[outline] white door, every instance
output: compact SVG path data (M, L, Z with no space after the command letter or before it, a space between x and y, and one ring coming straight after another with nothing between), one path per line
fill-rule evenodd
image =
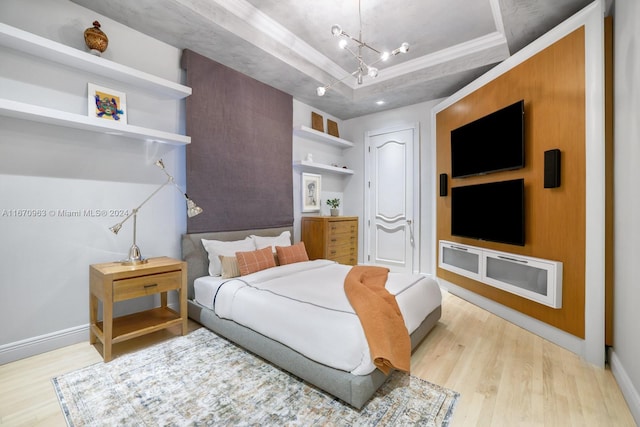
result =
M368 132L366 140L367 169L365 187L365 224L368 228L365 232L365 247L368 252L365 256L367 263L389 267L392 271L405 272L413 272L418 266L417 257L418 252L416 236L418 224L414 221L420 217L414 209L418 207L417 191L419 187L418 174L418 126L403 127L380 131Z

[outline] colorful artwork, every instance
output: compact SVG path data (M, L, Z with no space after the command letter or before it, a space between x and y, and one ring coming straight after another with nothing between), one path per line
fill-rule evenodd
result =
M100 87L90 83L88 85L88 105L89 115L97 118L111 120L119 122L126 123L126 98L124 93L105 88Z

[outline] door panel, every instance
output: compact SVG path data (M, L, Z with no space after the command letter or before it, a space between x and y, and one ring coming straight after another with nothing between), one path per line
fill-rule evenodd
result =
M368 134L369 150L369 195L368 224L369 252L367 258L370 263L389 267L392 271L412 272L414 264L414 245L412 228L414 212L414 144L415 128Z

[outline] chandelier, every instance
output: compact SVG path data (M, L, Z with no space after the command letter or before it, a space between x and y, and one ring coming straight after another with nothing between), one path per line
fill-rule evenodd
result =
M357 69L350 74L341 79L332 82L324 86L319 86L316 90L318 96L325 96L326 90L350 76L354 77L359 85L363 83L363 77L367 75L372 78L377 77L379 69L373 66L379 62L388 60L392 56L408 52L410 45L406 42L402 43L399 47L391 51L381 51L371 46L362 40L362 19L360 1L358 3L358 9L360 28L357 38L348 34L342 29L340 25L336 24L331 27L331 33L336 37L340 38L338 46L342 49L347 51L357 60ZM377 55L377 59L370 63L366 63L363 58L363 52L364 48L371 50ZM355 42L356 46L354 50L348 46L350 41Z

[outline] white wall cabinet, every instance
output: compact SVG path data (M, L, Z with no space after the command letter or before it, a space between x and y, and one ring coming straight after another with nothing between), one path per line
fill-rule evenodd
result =
M49 61L57 62L76 69L108 77L136 87L156 96L172 99L183 99L192 93L191 88L90 54L2 23L0 23L0 45ZM120 135L135 139L181 145L190 143L191 137L122 123L114 123L81 115L0 97L0 115L78 129Z
M554 308L562 308L562 262L548 260L511 254L442 240L439 243L439 267L503 290Z

